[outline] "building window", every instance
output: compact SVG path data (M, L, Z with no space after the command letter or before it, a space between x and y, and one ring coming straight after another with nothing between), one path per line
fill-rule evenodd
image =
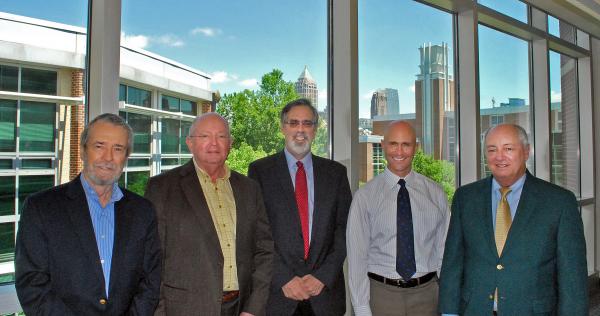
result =
M192 115L197 115L197 103L195 102L166 95L162 95L161 100L161 110L169 111L174 112L181 112L185 114Z
M517 0L477 0L478 3L490 8L498 12L511 17L520 21L524 23L528 23L528 11L527 4L521 1Z
M138 88L121 84L119 87L119 101L124 101L128 104L151 108L151 101L151 91Z

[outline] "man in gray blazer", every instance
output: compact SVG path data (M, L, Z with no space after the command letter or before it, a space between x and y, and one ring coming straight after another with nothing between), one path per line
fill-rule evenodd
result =
M157 209L159 232L163 253L162 277L160 299L156 315L210 315L234 316L264 315L272 271L273 243L259 186L256 182L228 168L225 162L231 147L231 139L228 122L216 113L207 113L195 119L185 141L193 156L193 160L184 165L151 178L146 191L146 197L152 201Z
M281 113L281 130L285 137L286 146L283 151L256 161L250 165L248 175L259 182L263 192L275 243L274 273L268 302L267 315L285 316L290 315L343 315L345 311L345 288L343 272L343 263L346 257L345 234L346 224L351 198L351 194L345 168L339 162L311 155L311 144L314 139L318 124L318 115L316 110L307 99L299 99L286 104Z

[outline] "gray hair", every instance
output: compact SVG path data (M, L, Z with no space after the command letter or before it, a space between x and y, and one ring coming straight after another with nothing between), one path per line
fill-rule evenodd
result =
M313 122L315 123L315 127L319 125L318 124L319 117L317 109L311 104L310 100L309 100L305 98L300 98L295 100L294 100L286 104L281 111L280 116L281 125L283 125L287 120L287 116L289 112L293 108L299 106L304 106L308 107L312 111L313 117Z
M115 126L121 127L126 130L128 138L126 151L126 155L129 156L133 148L133 131L132 129L123 118L118 115L111 113L104 113L94 118L84 129L81 135L80 142L80 148L84 149L86 148L90 130L95 123L102 122L109 123Z
M525 147L529 146L529 142L527 133L525 129L519 125L510 123L503 123L505 124L501 124L494 126L493 126L487 129L484 135L484 140L486 140L490 132L499 126L510 126L515 129L516 133L517 132L520 143Z
M187 137L188 136L192 136L193 131L200 122L201 121L207 117L211 116L215 116L221 119L225 125L227 130L228 135L231 139L231 135L229 123L224 117L219 114L215 112L207 112L195 118L189 128Z

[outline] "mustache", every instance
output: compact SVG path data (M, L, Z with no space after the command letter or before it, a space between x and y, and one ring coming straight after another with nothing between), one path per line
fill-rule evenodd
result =
M93 166L97 168L103 168L112 170L116 170L118 168L117 164L108 162L96 162L98 163L93 163Z

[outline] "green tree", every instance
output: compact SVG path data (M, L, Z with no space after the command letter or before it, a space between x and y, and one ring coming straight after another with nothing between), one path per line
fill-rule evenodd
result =
M428 177L433 180L439 183L443 188L448 197L448 200L451 201L453 197L455 189L455 171L454 164L450 162L442 160L436 160L431 156L424 153L420 150L418 150L415 155L412 164L413 170Z
M255 150L263 150L267 153L273 153L284 148L284 139L280 132L279 113L285 104L299 97L295 91L293 83L283 80L283 72L275 69L263 76L258 90L252 91L247 89L243 91L224 95L217 106L217 112L225 117L229 121L234 142L233 146L236 150L246 143Z
M327 122L321 118L319 120L319 124L318 128L316 132L315 138L311 146L311 150L313 154L319 156L328 158L328 137Z
M267 154L260 146L256 150L249 145L245 143L241 143L238 148L232 148L227 160L227 164L229 168L245 175L247 174L247 169L249 164L254 161L261 158L267 156Z

